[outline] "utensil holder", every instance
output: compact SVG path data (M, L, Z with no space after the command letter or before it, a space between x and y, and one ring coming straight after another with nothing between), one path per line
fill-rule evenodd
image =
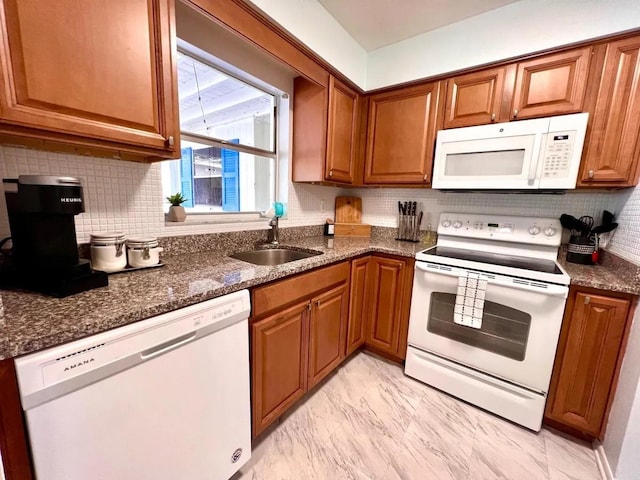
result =
M574 236L576 235L570 237L567 254L566 258L567 262L586 265L594 265L593 254L595 250L595 243L592 237L588 236Z
M417 217L408 215L399 215L398 224L398 235L396 240L403 241L407 241L416 243L420 241L420 226L417 220Z

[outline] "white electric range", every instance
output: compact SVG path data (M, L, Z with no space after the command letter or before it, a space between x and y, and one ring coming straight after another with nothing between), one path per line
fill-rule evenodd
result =
M440 217L437 246L418 253L416 258L405 373L410 376L503 417L536 431L540 429L567 296L570 277L556 261L562 230L559 220L550 218L444 213Z

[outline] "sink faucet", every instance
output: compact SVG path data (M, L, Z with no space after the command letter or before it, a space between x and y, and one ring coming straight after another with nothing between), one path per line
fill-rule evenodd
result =
M279 217L277 216L273 216L269 221L269 226L270 226L272 230L271 231L270 237L268 240L269 243L273 245L278 245L279 243Z

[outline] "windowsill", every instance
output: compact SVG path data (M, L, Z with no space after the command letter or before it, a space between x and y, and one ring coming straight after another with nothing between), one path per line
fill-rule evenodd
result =
M206 225L217 226L232 226L252 227L249 229L255 229L262 228L266 229L270 228L269 223L270 217L260 217L254 214L238 214L223 216L197 214L193 215L187 215L185 222L173 222L167 220L167 216L165 213L165 226L170 228L173 227L198 226ZM286 215L280 218L280 221L287 221Z

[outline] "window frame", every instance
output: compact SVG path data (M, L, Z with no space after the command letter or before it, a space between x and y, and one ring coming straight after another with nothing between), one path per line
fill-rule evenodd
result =
M281 92L274 87L270 91L262 85L258 85L249 79L237 74L191 50L191 44L182 40L176 50L181 54L187 56L234 79L274 97L272 139L273 151L257 147L233 143L225 140L181 130L180 135L182 140L194 142L213 147L230 150L272 159L274 167L273 183L271 187L274 193L274 202L283 201L279 198L281 193L279 186L280 182L279 141L279 127L278 116L280 112L280 103L281 97L288 98L286 93ZM187 207L187 216L200 216L199 220L204 220L204 216L210 217L222 220L236 221L236 217L244 217L240 221L255 221L264 214L260 210L231 212L227 211L191 211ZM193 48L199 50L197 46Z

